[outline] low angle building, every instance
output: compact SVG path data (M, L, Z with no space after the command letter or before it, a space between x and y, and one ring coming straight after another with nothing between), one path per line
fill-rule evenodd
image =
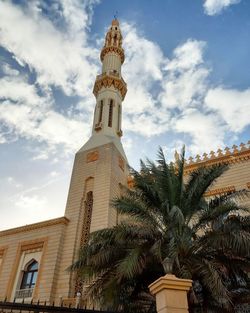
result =
M0 298L19 301L31 299L50 302L71 301L77 293L82 292L82 282L78 275L67 270L78 256L79 248L87 242L91 232L116 225L120 221L117 213L111 206L110 201L121 194L123 186L130 186L128 162L121 142L122 130L122 103L126 95L127 89L126 83L123 79L121 70L125 55L122 46L122 35L118 20L114 18L106 35L104 45L101 51L102 71L96 78L93 91L96 101L93 117L92 135L76 154L73 167L67 202L64 216L37 223L6 230L0 232ZM229 169L206 194L211 197L232 191L246 189L250 190L250 148L249 143L227 148L223 151L212 152L208 155L204 153L202 157L198 155L195 159L191 158L186 162L185 173L187 175L199 166L209 166L214 164L225 163L229 165ZM243 204L250 204L249 200Z

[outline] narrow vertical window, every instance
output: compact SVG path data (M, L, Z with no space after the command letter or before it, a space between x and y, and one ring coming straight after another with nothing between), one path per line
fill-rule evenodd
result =
M110 100L109 109L108 123L108 127L112 127L112 123L113 113L113 100L112 99Z
M103 100L100 101L99 116L98 123L101 123L102 119L103 109Z
M118 128L118 131L122 130L121 129L121 106L119 103L118 108L118 126L117 124Z

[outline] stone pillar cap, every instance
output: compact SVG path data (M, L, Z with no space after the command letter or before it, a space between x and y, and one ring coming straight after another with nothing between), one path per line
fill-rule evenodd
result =
M182 279L178 278L174 275L170 274L166 274L165 276L161 277L148 286L151 293L152 294L154 295L165 289L168 290L176 290L189 291L192 285L192 280L186 279Z

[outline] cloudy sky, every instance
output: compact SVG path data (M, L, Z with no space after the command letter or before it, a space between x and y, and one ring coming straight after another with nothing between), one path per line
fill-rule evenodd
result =
M64 215L65 206L74 154L89 138L95 101L92 91L95 77L100 71L99 55L105 33L117 10L123 34L126 59L123 68L123 76L128 85L128 92L123 105L123 143L131 166L138 167L139 158L147 157L154 159L159 145L163 146L170 160L175 150L186 144L188 156L249 141L250 116L250 0L157 0L153 1L131 0L124 1L106 0L36 0L8 1L0 0L0 174L0 230Z

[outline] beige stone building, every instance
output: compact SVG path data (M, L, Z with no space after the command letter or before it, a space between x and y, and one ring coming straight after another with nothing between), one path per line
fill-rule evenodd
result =
M80 247L88 240L90 232L114 225L120 221L116 212L110 205L110 200L119 195L123 186L128 184L128 171L127 160L120 139L122 135L121 123L122 117L122 102L126 94L127 88L121 74L121 67L124 61L124 52L122 46L122 36L117 19L113 20L105 39L105 43L101 52L102 72L96 79L93 90L96 100L93 122L92 135L86 144L76 153L65 212L65 216L54 219L0 232L0 300L6 297L10 300L22 301L31 299L58 303L62 298L64 302L71 301L81 289L81 283L75 274L66 270L76 259ZM198 155L195 162L191 158L185 169L187 174L201 164L207 165L222 162L230 164L230 169L213 187L209 192L209 196L219 194L229 190L234 190L250 188L250 150L249 146L242 145L238 148L234 146L233 150L227 149L224 154L219 150L216 156L212 151L209 158L205 153L202 161Z

